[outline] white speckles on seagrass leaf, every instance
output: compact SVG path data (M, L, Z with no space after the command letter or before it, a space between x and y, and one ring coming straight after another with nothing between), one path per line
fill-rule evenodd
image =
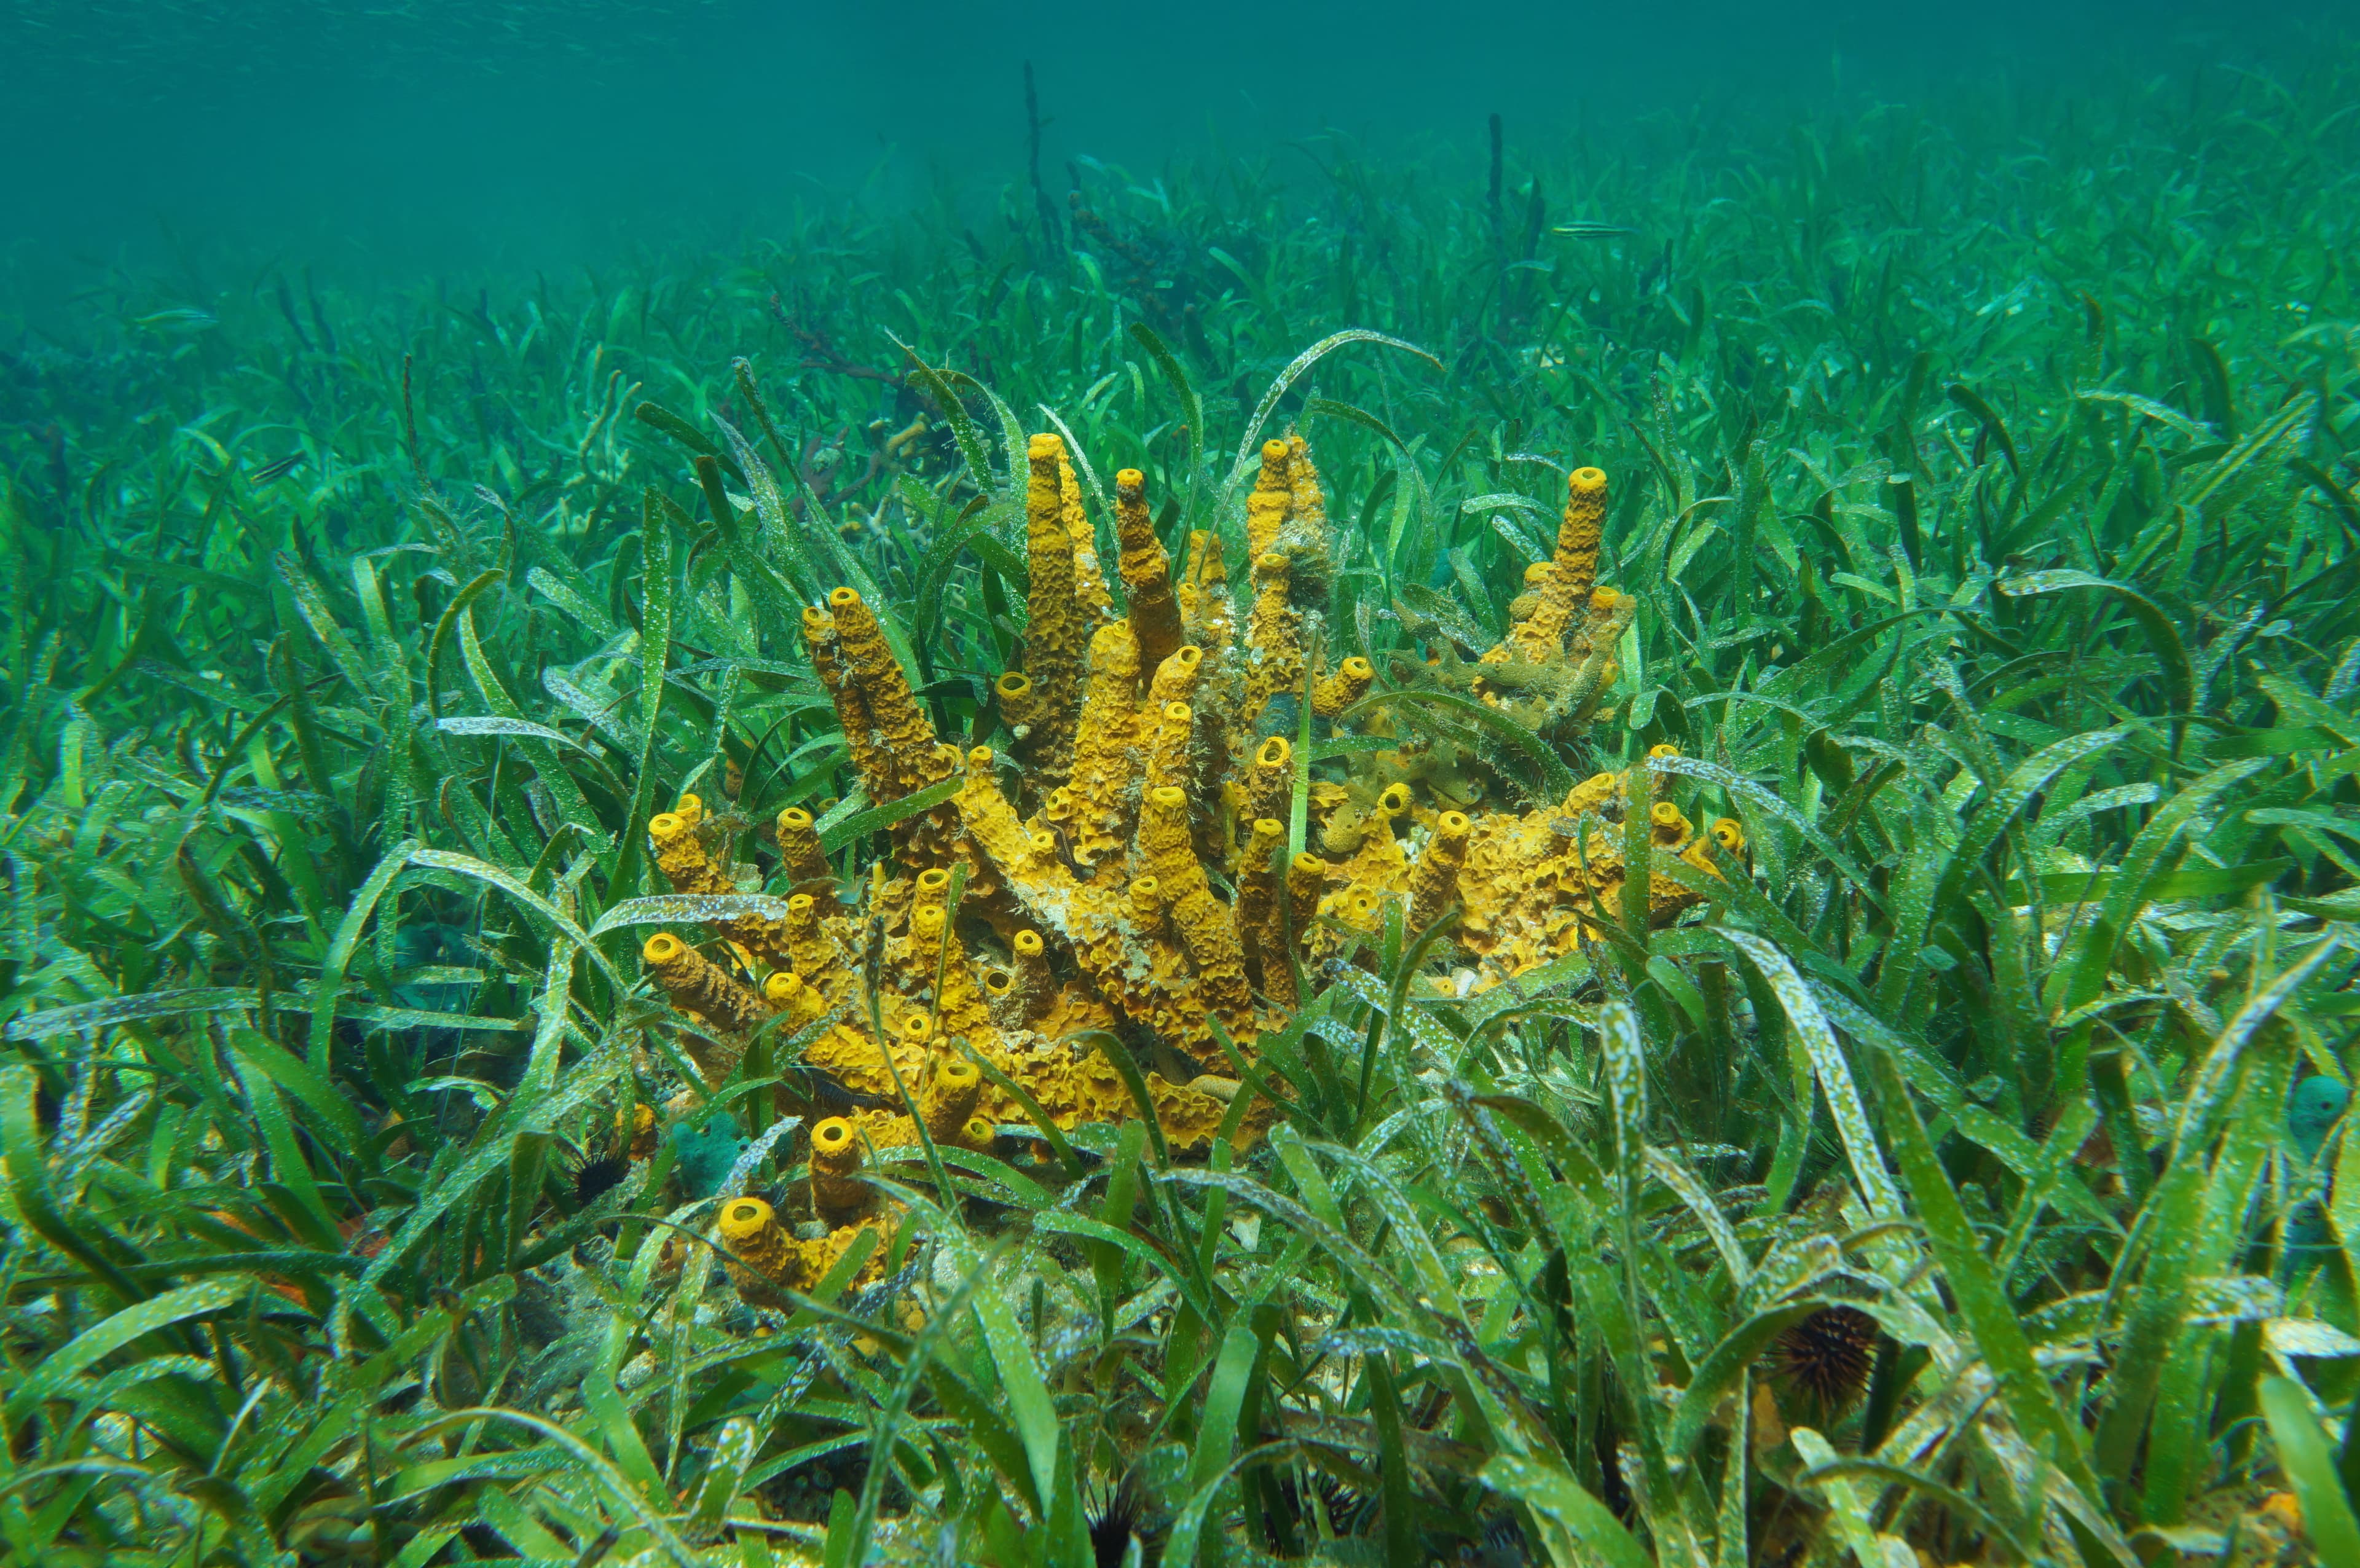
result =
M672 894L629 899L610 909L600 917L589 932L594 937L627 925L658 923L706 923L749 918L784 920L789 900L761 894L693 895Z
M1782 950L1764 937L1729 928L1716 928L1756 965L1778 999L1807 1049L1861 1191L1871 1213L1880 1220L1901 1218L1903 1207L1876 1144L1848 1064L1826 1017L1810 990Z

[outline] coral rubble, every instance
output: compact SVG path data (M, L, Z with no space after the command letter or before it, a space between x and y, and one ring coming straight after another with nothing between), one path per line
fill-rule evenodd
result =
M1136 1055L1151 1111L1175 1149L1253 1140L1284 1108L1239 1087L1259 1036L1279 1025L1322 964L1344 960L1394 916L1413 933L1438 926L1461 992L1487 987L1579 945L1622 917L1629 811L1645 812L1651 853L1717 876L1716 856L1743 847L1733 822L1699 833L1655 779L1633 801L1630 773L1606 771L1530 811L1470 811L1421 782L1415 743L1349 753L1355 772L1328 779L1297 752L1303 725L1349 724L1376 681L1370 659L1323 653L1330 545L1318 477L1301 437L1268 441L1244 517L1251 577L1240 637L1218 539L1195 534L1177 574L1150 520L1143 474L1117 474L1115 530L1126 612L1114 611L1062 441L1032 437L1026 497L1032 591L1022 666L995 686L1011 746L957 748L938 734L859 593L842 587L804 615L804 637L869 800L886 804L956 779L956 792L894 824L890 849L845 901L807 813L790 809L776 822L785 917L715 920L713 957L667 933L645 944L646 969L689 1023L689 1055L717 1083L765 1021L859 1106L812 1130L810 1202L820 1238L801 1241L761 1200L729 1201L721 1226L750 1300L814 1281L867 1226L889 1235L895 1214L862 1174L867 1151L919 1142L988 1150L1042 1114L1062 1128L1142 1113L1110 1051ZM1572 475L1555 560L1533 569L1505 639L1462 670L1461 690L1558 737L1594 711L1636 601L1596 582L1607 483L1595 468ZM686 800L650 825L658 866L683 894L731 891L721 828ZM1699 900L1687 884L1655 874L1645 905L1657 924ZM1461 677L1440 653L1419 674ZM1304 842L1288 854L1298 803Z

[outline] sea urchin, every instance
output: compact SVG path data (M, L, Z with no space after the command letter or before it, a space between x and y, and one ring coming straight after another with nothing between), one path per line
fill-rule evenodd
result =
M1877 1320L1856 1307L1837 1305L1820 1309L1777 1335L1774 1352L1779 1376L1830 1416L1847 1410L1867 1385L1879 1331Z

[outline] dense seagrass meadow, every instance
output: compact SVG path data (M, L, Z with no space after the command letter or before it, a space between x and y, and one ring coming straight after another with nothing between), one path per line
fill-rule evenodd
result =
M110 270L0 351L0 1554L23 1564L1455 1564L1688 1568L2360 1563L2360 1120L2344 1117L2360 1027L2360 60L2323 53L2300 74L2240 74L1744 125L1658 117L1597 138L1492 136L1489 176L1322 139L1285 175L1249 158L1019 174L997 203L823 212L738 245L569 273L364 287L284 258Z

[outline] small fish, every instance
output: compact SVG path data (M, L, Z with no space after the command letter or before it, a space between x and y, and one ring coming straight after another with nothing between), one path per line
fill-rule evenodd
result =
M1631 228L1588 221L1581 221L1568 224L1554 226L1551 233L1570 237L1593 240L1626 236L1635 232Z
M2317 1160L2329 1132L2341 1118L2351 1100L2350 1089L2333 1078L2314 1074L2297 1085L2289 1096L2287 1119L2289 1131L2308 1160Z
M249 482L257 485L268 484L286 476L307 461L305 454L297 452L274 461L257 469L249 475Z
M2289 1131L2305 1160L2317 1164L2322 1159L2330 1134L2341 1121L2353 1098L2350 1090L2337 1079L2315 1073L2296 1085L2289 1098L2286 1119ZM2327 1258L2333 1247L2322 1201L2326 1194L2322 1171L2320 1182L2289 1217L2285 1231L2285 1269L2289 1279Z
M206 311L191 308L171 308L133 319L133 325L152 331L193 332L208 330L220 325L218 318Z

